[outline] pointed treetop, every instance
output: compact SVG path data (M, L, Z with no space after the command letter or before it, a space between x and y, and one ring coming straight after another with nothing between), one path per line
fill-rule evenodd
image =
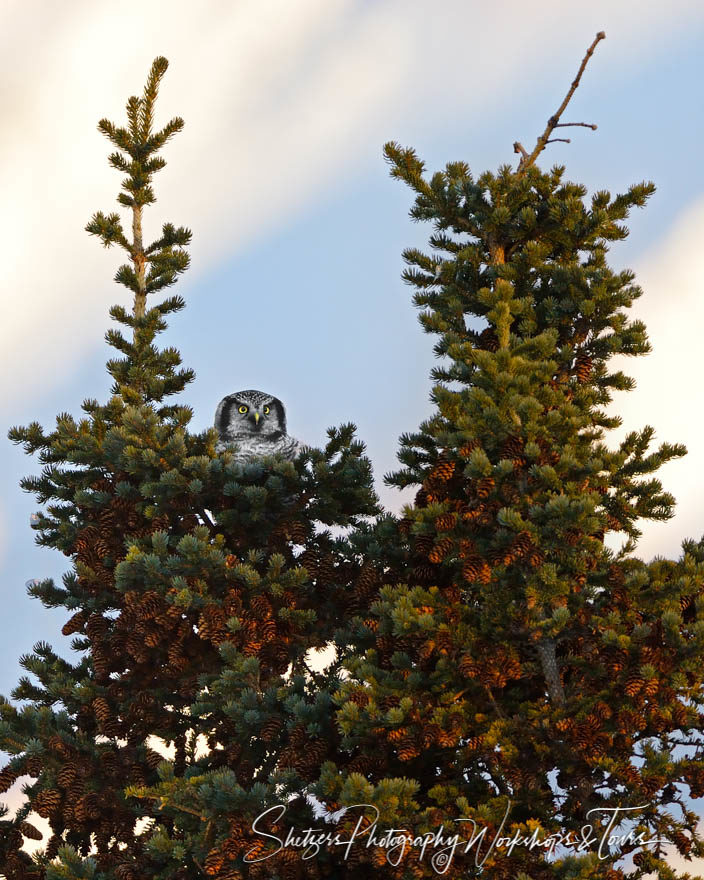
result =
M172 285L189 264L189 256L183 248L191 241L191 231L184 227L175 227L169 223L164 224L161 237L145 247L142 235L142 215L144 205L152 204L156 201L151 183L153 174L167 165L161 156L156 155L171 137L182 130L185 122L179 117L174 117L159 131L153 132L155 104L161 80L168 67L168 60L161 55L153 61L142 97L131 96L126 103L127 127L120 127L106 119L101 119L97 128L119 149L108 157L112 167L126 174L118 200L120 204L132 210L132 242L125 235L120 217L117 213L105 214L97 212L86 226L88 233L99 236L106 248L117 242L129 255L132 264L122 264L114 279L134 292L133 316L138 319L145 316L147 295Z

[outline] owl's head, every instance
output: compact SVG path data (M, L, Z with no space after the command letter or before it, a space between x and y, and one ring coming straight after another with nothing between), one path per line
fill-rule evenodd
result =
M255 390L245 390L228 395L219 403L215 417L215 426L222 440L229 441L251 435L264 436L273 440L286 433L286 423L284 406L279 399L267 393Z

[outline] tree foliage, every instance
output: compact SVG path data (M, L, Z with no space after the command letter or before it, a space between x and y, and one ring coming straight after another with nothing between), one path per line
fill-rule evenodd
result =
M614 272L605 260L610 243L624 238L630 209L644 204L654 187L644 182L615 197L566 181L561 166L546 173L534 166L473 176L465 163L455 162L429 178L414 151L390 142L385 149L392 173L416 192L411 217L434 225L429 253L408 249L405 275L442 363L433 371L435 412L416 432L401 437L400 470L386 478L391 485L419 487L394 530L385 522L386 545L393 548L394 564L366 618L357 617L342 638L349 677L337 693L338 719L350 754L368 756L365 768L325 765L318 792L343 805L365 802L376 806L383 824L421 835L440 828L469 831L467 819L488 830L483 844L456 850L449 875L501 878L620 877L619 858L634 852L633 878L666 868L657 848L627 844L607 859L568 849L548 860L539 848L488 846L495 836L573 834L580 842L583 825L600 828L608 809L621 808L619 828L672 841L681 854L704 852L689 799L704 795L701 749L704 630L704 544L686 540L680 560L644 562L635 555L639 520L670 518L674 501L654 475L660 465L686 452L680 444L652 446L653 428L632 432L614 449L605 441L620 419L605 412L614 392L631 389L633 381L610 363L615 355L644 355L649 349L644 325L628 317L628 309L641 293L630 271ZM389 869L382 847L365 857L397 878L435 876L432 853L408 846L397 869ZM617 553L604 544L607 533L620 533L625 543ZM405 550L404 577L399 581L399 548Z
M655 475L662 464L685 453L681 444L653 445L653 428L631 432L616 446L607 441L621 421L606 410L615 395L634 386L613 358L649 352L646 328L627 312L641 292L631 271L614 271L607 262L608 247L627 236L626 219L654 190L643 182L614 197L567 181L562 166L544 172L534 163L560 119L552 116L536 154L477 177L460 161L429 177L414 150L387 144L391 173L415 192L412 219L433 224L429 252L406 250L406 273L424 329L436 337L432 417L400 439L400 469L386 481L418 492L399 518L379 510L363 445L350 424L330 429L324 448L306 448L293 462L274 457L238 462L230 450L216 452L216 431L190 432L191 409L173 401L193 377L176 350L155 344L183 300L173 295L148 308L147 298L171 285L188 265L189 230L166 223L157 242L142 244L142 211L154 202L152 175L165 165L158 152L184 124L177 118L154 133L154 103L167 62L155 60L142 97L128 100L126 128L103 120L99 127L117 149L109 163L125 175L119 203L133 214L130 240L118 214L96 214L86 229L129 255L115 278L135 295L131 310L114 305L110 315L123 329L110 331L112 391L107 402L85 401L81 418L60 414L51 432L36 423L9 432L43 467L21 483L43 505L35 526L38 544L62 550L72 564L61 585L42 580L29 589L46 607L65 609L75 662L41 643L21 661L28 674L0 707L0 747L11 757L0 773L0 791L23 779L26 802L14 816L1 813L0 866L8 880L158 880L268 878L467 877L580 880L678 876L665 862L662 846L628 838L610 850L599 845L615 808L626 813L618 832L671 841L681 855L704 855L691 800L704 795L702 680L704 676L704 542L684 541L680 559L643 561L636 553L640 521L669 519L675 502ZM355 843L278 846L276 841L314 826ZM49 820L52 836L32 859L21 847L40 835L31 812ZM403 829L412 839L394 847L382 839L387 828ZM311 663L311 650L336 646L323 670ZM448 847L425 835L457 833L462 842ZM336 817L316 818L313 795ZM604 540L610 532L621 535L620 551Z
M42 643L21 660L28 673L11 695L24 706L0 699L0 746L11 758L0 774L0 791L25 776L26 804L5 824L1 868L8 880L189 878L213 869L212 849L222 830L249 825L264 804L303 790L324 759L335 756L338 741L329 704L337 672L334 662L318 687L305 662L310 651L328 644L341 611L352 597L361 568L343 533L378 511L369 462L351 424L331 429L323 449L308 448L293 462L274 457L239 463L231 450L216 454L216 430L190 433L191 408L171 402L193 377L176 350L155 345L169 315L183 308L183 299L172 296L147 309L146 296L169 286L186 266L189 231L166 224L162 238L145 248L141 242L141 209L154 201L150 177L165 164L155 153L182 124L178 119L152 134L154 100L166 60L155 60L143 97L127 101L128 128L102 121L99 127L130 160L113 153L109 162L127 175L119 201L132 210L134 240L128 242L117 215L96 214L87 228L107 245L117 241L130 255L137 268L122 267L116 279L135 293L132 313L115 305L110 316L133 336L111 329L105 338L118 355L107 363L113 384L108 402L84 401L82 418L60 413L51 432L36 423L10 431L11 439L39 458L41 474L21 481L43 506L35 526L38 544L59 549L72 563L60 586L48 579L32 585L30 593L47 607L66 609L64 632L78 658L70 662ZM33 811L50 822L51 837L33 860L22 851L23 841L38 834L27 818ZM310 821L314 809L299 793L297 815ZM204 807L194 815L194 796Z

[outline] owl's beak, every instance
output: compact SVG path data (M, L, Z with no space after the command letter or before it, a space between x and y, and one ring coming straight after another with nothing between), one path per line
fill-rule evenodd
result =
M260 414L257 412L255 412L254 415L255 425L257 425L260 419Z

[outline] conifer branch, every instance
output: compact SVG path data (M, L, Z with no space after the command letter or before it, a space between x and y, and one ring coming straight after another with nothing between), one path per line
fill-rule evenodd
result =
M532 165L548 143L556 141L571 142L567 139L555 138L550 137L556 127L575 126L588 127L596 131L597 125L590 123L560 123L560 117L567 107L579 84L584 71L598 43L606 37L605 31L599 31L587 51L582 61L576 76L557 111L548 120L545 130L539 138L532 152L528 154L524 147L517 140L514 144L514 152L522 154L516 173L521 174Z
M499 718L505 719L506 717L501 708L497 702L493 692L488 684L484 685L487 694L489 697L493 707L497 714Z

